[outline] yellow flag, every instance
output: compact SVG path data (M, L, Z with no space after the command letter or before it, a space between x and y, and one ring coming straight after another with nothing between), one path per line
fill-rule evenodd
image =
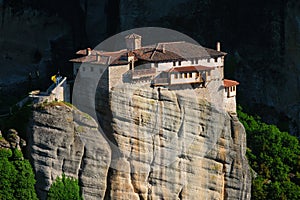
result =
M55 84L56 82L56 75L55 75L51 77L51 79Z

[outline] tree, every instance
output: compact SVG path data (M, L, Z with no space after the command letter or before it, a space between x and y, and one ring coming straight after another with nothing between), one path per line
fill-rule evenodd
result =
M76 200L80 200L82 199L80 191L80 188L78 184L78 180L75 179L71 177L66 177L64 173L62 176L62 178L58 177L56 178L55 182L53 182L49 190L47 199L50 200L62 200L69 199Z
M13 165L8 159L8 158L12 156L12 154L10 150L3 149L1 150L0 151L0 199L15 199L13 195L14 193L13 183L15 182L17 172Z
M252 199L300 199L300 188L298 175L300 168L300 149L299 140L295 137L286 132L281 132L276 126L263 123L259 117L250 116L243 112L242 111L241 107L238 108L238 115L239 119L244 125L247 135L247 156L251 167L259 175L252 181Z
M12 151L13 150L7 149L0 149L0 199L5 199L32 200L36 200L37 197L34 186L35 182L34 175L32 168L28 160L24 159L22 152L16 149Z

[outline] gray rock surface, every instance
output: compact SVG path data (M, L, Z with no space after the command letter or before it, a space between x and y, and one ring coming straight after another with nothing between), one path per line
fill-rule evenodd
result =
M45 106L38 106L34 109L32 121L29 133L29 149L34 170L37 180L36 187L39 198L45 199L51 184L56 178L64 173L68 176L71 176L79 180L85 199L103 199L106 188L106 177L110 162L110 149L105 140L99 132L97 128L97 123L87 115L75 109L62 104L55 105L50 104Z
M245 157L246 146L245 131L236 116L230 116L224 111L215 109L214 105L194 96L186 96L190 91L170 91L162 88L159 95L157 88L153 89L145 86L123 86L114 88L110 95L110 107L112 114L111 120L106 118L106 122L111 122L111 129L103 126L107 136L113 136L111 143L118 147L119 152L113 152L107 195L107 199L212 199L250 199L251 178L248 163ZM99 107L100 114L104 113L105 107Z
M63 173L79 179L85 199L250 199L251 179L249 167L245 155L246 147L245 130L237 118L221 110L217 110L214 106L202 99L194 96L187 96L187 91L170 91L166 89L157 90L157 88L143 87L125 85L121 87L115 87L110 95L109 106L102 102L98 104L99 119L105 119L106 125L101 127L105 133L104 138L98 130L96 122L86 114L59 103L42 106L35 106L31 123L29 145L34 170L36 174L38 195L41 199L45 199L48 189L55 178ZM101 95L97 99L98 103L105 96ZM111 115L100 116L103 114L111 111Z

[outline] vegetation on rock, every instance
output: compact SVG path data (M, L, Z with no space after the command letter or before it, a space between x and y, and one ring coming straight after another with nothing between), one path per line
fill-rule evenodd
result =
M78 184L78 180L74 179L75 178L65 176L63 173L62 178L58 177L57 178L53 184L52 184L48 193L48 195L47 199L50 200L62 200L69 199L76 200L80 200L82 199L80 191L80 188Z
M298 139L286 132L281 132L276 126L263 123L260 118L251 116L243 112L241 107L239 107L238 114L239 119L243 124L246 130L247 136L247 155L251 167L257 174L253 180L252 189L252 199L300 199L300 148Z
M16 149L12 150L8 149L0 149L0 199L7 199L12 200L16 199L20 200L24 199L25 200L33 200L37 199L37 197L34 186L35 182L34 175L32 168L28 160L23 159L23 155L22 152Z

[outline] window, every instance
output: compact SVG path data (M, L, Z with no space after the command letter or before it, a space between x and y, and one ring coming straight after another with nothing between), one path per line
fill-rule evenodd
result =
M178 65L181 66L181 61L180 62L179 60Z
M195 59L195 64L198 64L198 59Z
M177 77L182 78L182 74L178 74L179 76Z
M218 57L214 58L214 61L217 62L218 62Z
M174 74L174 79L178 79L178 74Z
M173 62L173 66L176 66L176 62L174 60Z
M194 59L192 59L191 62L192 66L194 63Z
M210 58L209 59L208 57L207 62L210 63Z

